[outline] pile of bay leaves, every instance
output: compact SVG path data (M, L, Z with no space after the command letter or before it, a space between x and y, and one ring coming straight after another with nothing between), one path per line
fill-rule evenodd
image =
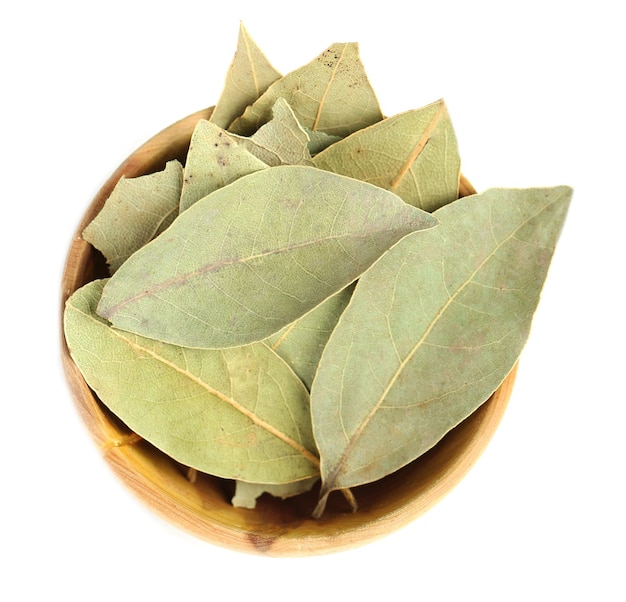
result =
M334 44L308 64L284 76L275 71L243 27L222 95L208 120L198 121L184 165L174 159L160 172L121 180L82 236L106 257L111 277L89 283L69 297L64 314L65 336L73 359L100 400L134 432L187 467L237 482L233 504L252 508L263 491L283 498L309 490L320 480L319 502L312 516L322 516L329 493L338 489L356 506L354 487L383 478L423 454L492 395L514 366L524 345L571 196L569 187L491 190L459 199L460 163L455 136L444 101L384 118L353 43Z

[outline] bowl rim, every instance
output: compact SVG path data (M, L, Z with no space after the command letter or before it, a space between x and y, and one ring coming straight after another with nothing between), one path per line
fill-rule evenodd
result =
M136 439L105 410L86 383L70 355L63 332L63 312L66 300L99 268L91 245L82 239L81 233L98 212L121 177L134 177L162 169L167 161L175 158L184 161L193 130L200 119L209 119L213 106L191 114L163 129L135 150L109 177L88 206L77 227L68 251L63 272L61 294L61 356L67 384L79 414L108 464L127 487L154 512L185 531L216 545L244 552L276 556L303 556L342 551L374 541L416 519L439 501L462 480L488 445L504 414L515 382L517 364L490 398L430 451L410 465L420 462L427 474L416 479L412 472L409 490L399 470L392 478L388 497L395 496L392 502L385 503L381 493L370 508L352 513L343 511L315 520L305 517L270 524L274 515L255 510L235 509L217 493L214 481L195 483L184 475L162 454L145 445L135 444ZM460 176L460 197L476 193L467 179Z

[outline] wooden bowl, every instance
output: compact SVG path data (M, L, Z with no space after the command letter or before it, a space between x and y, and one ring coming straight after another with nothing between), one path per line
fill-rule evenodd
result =
M316 501L317 491L284 501L263 495L254 510L236 508L229 504L235 485L228 481L202 474L190 479L187 469L136 436L106 409L86 383L71 358L63 338L62 357L69 388L85 424L114 471L149 507L178 526L210 542L240 551L277 556L300 556L340 551L375 540L413 520L435 504L462 479L483 451L500 422L512 390L515 377L515 368L490 399L431 450L407 466L379 482L353 489L360 510L353 514L340 492L332 493L322 519L314 520L309 517ZM135 151L113 174L98 193L84 215L69 249L62 281L62 308L70 295L87 282L108 275L104 258L81 238L82 231L98 212L121 176L133 177L161 170L167 161L175 158L184 161L191 136L198 119L210 117L212 108L191 115L163 130ZM467 180L461 179L461 196L475 192Z

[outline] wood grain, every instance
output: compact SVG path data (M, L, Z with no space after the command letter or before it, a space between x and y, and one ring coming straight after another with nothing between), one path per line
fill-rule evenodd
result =
M353 493L359 504L359 511L353 514L340 492L332 493L324 516L318 520L311 519L310 515L316 503L317 487L309 494L283 501L265 495L260 499L255 510L235 508L229 503L234 491L234 483L199 473L193 481L188 478L188 470L134 435L104 407L87 385L71 358L62 336L62 362L70 392L83 421L111 467L123 482L151 509L179 527L212 543L239 551L274 556L301 556L340 551L373 541L407 524L432 507L464 477L484 450L496 429L506 408L515 379L516 367L494 395L471 416L447 435L436 447L404 468L376 483L354 488ZM210 117L211 108L194 113L163 130L135 151L111 176L87 208L69 249L62 281L61 312L68 297L86 282L107 275L105 263L100 254L81 238L81 232L99 211L121 175L133 177L161 170L167 161L176 158L183 162L196 121ZM461 176L460 196L476 193L467 179Z

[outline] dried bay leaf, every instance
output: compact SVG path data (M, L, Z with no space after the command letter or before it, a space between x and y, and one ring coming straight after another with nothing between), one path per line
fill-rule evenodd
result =
M233 135L237 142L255 156L269 166L290 165L312 165L312 160L309 151L309 136L299 123L293 111L283 98L278 98L272 109L272 119L264 125L249 138Z
M341 314L347 306L355 286L351 285L330 297L310 312L273 335L266 340L267 344L279 355L283 358L310 390L324 348Z
M259 171L244 177L200 200L179 216L166 232L132 256L106 285L97 312L119 328L160 340L190 347L232 347L264 339L312 310L326 299L357 279L386 249L410 232L435 226L436 218L407 204L390 192L353 179L305 166L280 166Z
M235 493L231 501L232 505L236 507L241 507L249 509L254 509L258 498L265 493L281 499L286 499L310 491L315 484L319 479L319 477L312 477L312 478L279 485L250 483L242 481L237 481L236 486Z
M322 514L328 492L377 480L401 467L431 448L450 430L488 399L513 367L526 340L550 261L571 199L571 188L559 187L548 189L509 190L495 189L454 202L434 213L441 222L436 229L409 235L394 246L362 276L323 353L311 393L314 433L321 458L322 490L315 516Z
M302 126L334 135L344 136L379 121L382 116L376 97L367 77L359 56L358 43L336 43L306 65L286 75L272 84L260 98L245 110L242 116L235 120L229 128L233 133L249 136L271 118L271 110L278 98L284 98L292 108Z
M410 111L388 118L356 133L334 144L315 156L314 163L317 167L366 181L396 193L408 203L431 212L458 198L460 171L460 160L456 138L445 103L441 100L423 108Z
M225 129L229 127L233 120L241 115L249 104L250 105L262 95L272 83L279 79L281 75L271 64L252 39L244 26L240 24L237 50L228 71L223 91L210 118L211 122Z
M324 132L311 130L310 128L304 128L309 137L308 148L310 154L312 157L343 138L340 136L327 134Z
M316 477L319 471L310 422L308 392L285 363L263 343L227 350L200 350L177 347L111 328L95 311L105 281L94 281L75 292L67 302L64 317L65 335L71 355L87 382L105 405L135 432L174 459L197 470L225 478L279 484Z
M177 215L183 177L183 166L177 161L169 161L163 171L133 178L121 177L102 209L82 233L83 238L101 252L107 261L111 273L114 273L127 258L168 227Z
M266 164L249 152L220 127L206 120L199 120L192 135L185 165L183 183L180 198L180 212L184 211L200 199L243 176L267 168Z

